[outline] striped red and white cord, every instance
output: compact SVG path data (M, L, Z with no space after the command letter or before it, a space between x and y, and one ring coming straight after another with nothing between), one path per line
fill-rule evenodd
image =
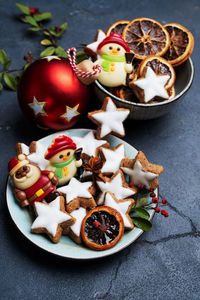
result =
M69 60L71 66L73 70L78 77L84 78L88 78L93 76L102 71L102 67L97 64L93 68L94 71L90 72L86 72L79 69L76 64L76 55L77 51L76 48L69 48L67 51L67 53ZM72 58L71 55L71 50L72 52Z

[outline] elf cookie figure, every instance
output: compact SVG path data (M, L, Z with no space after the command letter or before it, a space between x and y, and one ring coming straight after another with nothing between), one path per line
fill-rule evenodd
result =
M51 170L55 172L55 174L59 179L59 185L62 185L67 183L71 178L75 176L77 172L77 168L81 167L82 163L82 159L80 159L80 157L82 149L76 149L76 145L71 138L70 138L65 135L58 135L53 141L52 143L48 148L45 154L45 159L49 160L50 164L50 165L47 170Z
M59 196L59 192L55 189L59 179L55 176L54 172L46 171L41 171L39 167L35 164L29 161L26 155L21 154L16 157L13 157L8 164L8 169L14 185L14 193L16 198L20 203L22 207L26 206L31 205L36 201L41 201L45 199L47 203L52 201Z
M133 68L132 64L133 54L130 53L130 49L120 34L116 33L112 33L104 39L99 44L97 48L97 54L99 58L94 64L99 64L102 68L102 72L99 74L98 81L102 84L109 87L116 87L122 85L126 85L127 79L127 74L132 72Z

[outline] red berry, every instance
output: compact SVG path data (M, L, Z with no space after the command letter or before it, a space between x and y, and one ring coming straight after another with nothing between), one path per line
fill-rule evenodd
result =
M130 186L132 188L134 184L132 183L134 182L130 182L129 184L129 188Z
M98 221L94 221L93 223L93 227L98 228L99 226L99 222Z
M155 212L158 213L160 212L160 208L158 206L156 209L155 207Z
M150 188L150 192L153 192L155 190L152 188Z
M139 184L138 187L139 189L143 189L144 187L144 185L143 184Z
M153 203L158 203L159 202L157 197L154 197L152 200Z
M165 198L163 198L162 201L163 204L167 204L167 202Z
M150 194L150 198L151 196L152 198L156 196L157 195L153 192L151 192Z
M161 214L166 217L168 217L168 214L165 210L161 210Z
M30 8L30 12L32 15L41 14L38 8Z

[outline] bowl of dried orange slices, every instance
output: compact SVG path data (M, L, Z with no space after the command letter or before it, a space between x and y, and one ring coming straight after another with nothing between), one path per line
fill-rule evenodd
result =
M127 44L134 56L132 63L134 69L127 79L127 86L108 87L104 86L97 80L95 81L94 88L96 95L102 102L106 96L110 96L115 102L117 106L130 109L131 111L129 118L137 120L145 120L160 117L172 109L184 96L191 86L194 75L194 68L191 56L194 46L194 39L191 32L181 25L173 23L162 25L158 21L148 18L137 18L131 21L122 20L114 23L106 30L105 35L108 36L112 33L119 33Z

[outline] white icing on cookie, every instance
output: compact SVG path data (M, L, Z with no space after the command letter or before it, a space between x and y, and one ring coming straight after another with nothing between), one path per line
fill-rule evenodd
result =
M26 144L22 143L20 144L22 152L22 153L26 155L29 155L30 151L29 153L29 148Z
M144 90L144 99L145 103L149 102L151 100L156 96L160 97L164 99L168 99L170 97L169 96L165 88L165 84L166 84L170 77L169 75L156 75L156 73L149 67L147 67L147 71L145 77L146 78L139 79L134 82L134 86L135 85Z
M105 111L99 112L92 114L92 116L95 120L101 124L100 137L101 138L102 138L112 132L115 133L119 134L120 136L124 136L125 134L124 128L122 123L127 117L130 111L131 110L127 109L122 110L118 109L117 108L111 99L110 98L107 102Z
M129 207L131 204L132 203L131 200L124 201L120 202L116 202L115 200L110 193L106 193L104 203L104 205L111 207L115 209L120 212L121 215L123 219L124 223L124 227L131 229L133 225L130 220L127 216L126 214L128 213Z
M102 173L106 173L109 172L114 173L119 170L121 161L125 156L125 152L124 145L122 144L118 147L112 150L104 148L101 149L105 158L105 162L101 170Z
M111 181L103 183L105 182L101 181L97 181L97 185L98 185L102 193L99 198L97 204L100 205L103 203L105 194L108 191L112 192L116 197L118 199L123 199L131 196L135 194L135 193L131 188L125 187L123 185L122 177L121 173L118 173Z
M49 161L44 158L45 152L46 152L46 148L39 142L36 142L36 152L29 154L28 157L32 162L37 164L41 170L45 170L49 165Z
M82 222L84 218L86 215L86 209L82 207L79 207L81 208L74 210L75 211L71 212L71 216L75 218L76 219L75 223L71 226L70 227L74 234L78 237L80 237L80 234Z
M150 184L149 182L155 179L157 176L156 174L149 172L145 172L142 167L141 163L138 161L136 161L132 169L131 168L121 167L122 171L131 177L130 178L130 179L134 184L135 185L143 184L146 188L146 189L150 189Z
M82 147L83 149L82 153L86 154L90 156L96 156L96 149L103 145L107 143L107 141L105 140L99 140L95 139L93 131L89 131L84 137L72 137L73 141L76 143L77 147L77 148Z
M105 33L101 30L98 30L98 32L97 36L96 41L93 42L87 45L86 48L90 49L93 53L97 53L97 49L99 44L105 39L103 38L107 38L106 37Z
M71 219L71 216L67 213L62 212L60 209L60 197L57 197L55 200L48 204L47 204L40 202L35 202L35 207L37 215L38 215L31 227L31 229L44 228L54 237L56 236L57 230L59 224L69 220Z
M57 189L58 191L66 194L66 202L68 203L78 197L85 198L91 198L92 196L90 192L88 190L92 185L93 184L91 181L87 182L81 182L77 180L77 179L73 177L70 181L68 185L63 186Z

